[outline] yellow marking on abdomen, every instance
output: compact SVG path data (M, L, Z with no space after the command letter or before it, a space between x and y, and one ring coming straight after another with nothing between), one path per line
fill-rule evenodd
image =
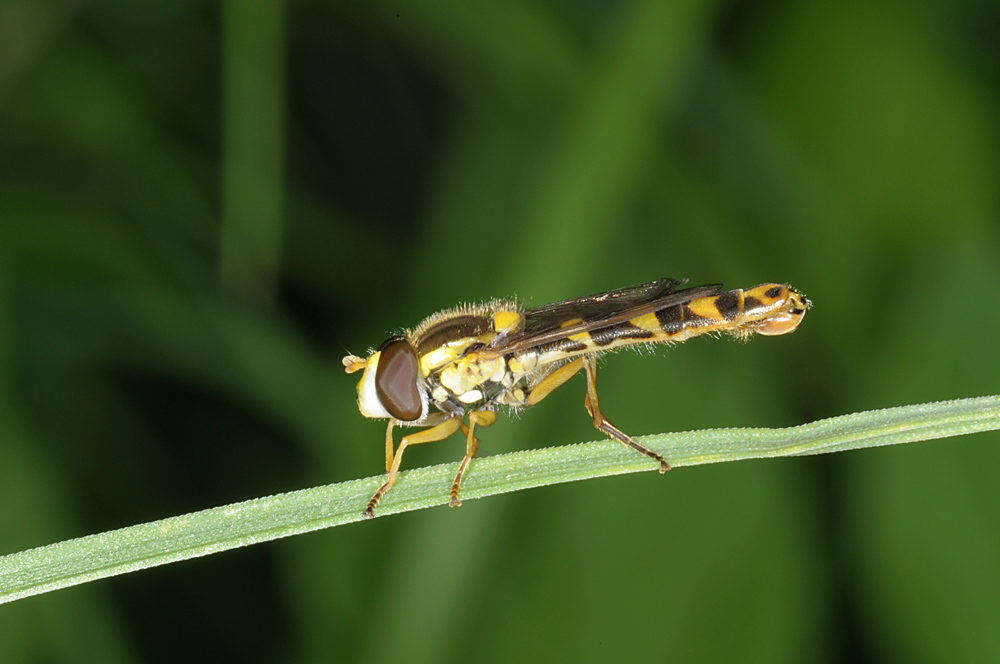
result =
M722 315L716 305L716 300L718 296L708 296L695 299L686 305L689 311L700 317L724 323L725 321Z
M629 320L629 323L640 329L655 333L662 333L663 331L655 313L652 312Z
M576 334L570 335L567 338L571 341L579 343L588 344L590 341L590 334L585 331ZM577 325L582 322L583 318L575 318L569 319L560 323L560 328L565 328Z

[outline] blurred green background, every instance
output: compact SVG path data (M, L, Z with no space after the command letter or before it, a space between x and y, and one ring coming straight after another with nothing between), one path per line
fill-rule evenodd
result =
M737 287L782 280L804 291L816 305L795 336L742 343L701 339L669 351L618 354L601 364L602 408L633 435L705 427L786 426L852 411L1000 392L1000 240L998 115L1000 6L997 2L675 2L337 3L314 0L129 1L3 0L0 4L0 554L257 496L381 473L383 423L360 417L339 359L455 303L516 294L533 305L670 276ZM23 662L640 661L1000 661L1000 435L983 435L811 459L744 462L564 485L362 523L115 578L0 606L0 662ZM483 454L594 440L579 377L538 407L482 433ZM463 442L459 438L407 452L406 468L459 460Z

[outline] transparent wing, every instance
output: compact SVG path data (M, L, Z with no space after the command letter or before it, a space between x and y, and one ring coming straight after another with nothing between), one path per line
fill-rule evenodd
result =
M532 348L585 331L590 332L656 311L692 301L697 298L716 294L722 289L721 284L706 285L677 291L674 287L686 283L686 279L680 280L665 278L656 281L607 292L558 302L524 311L524 321L521 327L497 338L488 349L500 355Z

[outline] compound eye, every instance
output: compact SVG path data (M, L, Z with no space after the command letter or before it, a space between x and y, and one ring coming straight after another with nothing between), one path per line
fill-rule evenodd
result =
M415 350L405 338L393 338L382 344L375 377L375 390L380 401L390 415L400 421L411 421L419 419L423 411L423 406L418 388L419 370Z

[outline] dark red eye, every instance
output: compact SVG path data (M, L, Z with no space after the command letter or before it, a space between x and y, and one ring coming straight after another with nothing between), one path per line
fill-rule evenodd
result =
M423 407L418 388L419 370L416 354L413 348L405 338L393 338L384 343L381 348L375 378L376 393L382 404L391 416L401 421L411 421L419 419L422 414Z

